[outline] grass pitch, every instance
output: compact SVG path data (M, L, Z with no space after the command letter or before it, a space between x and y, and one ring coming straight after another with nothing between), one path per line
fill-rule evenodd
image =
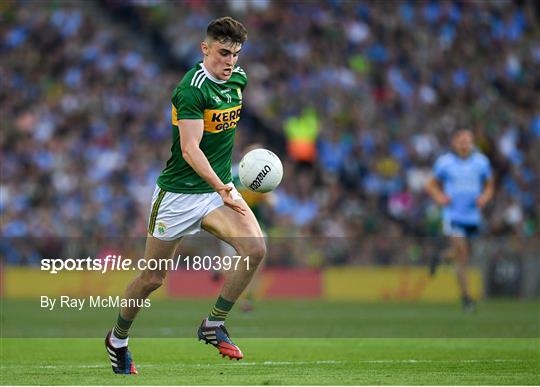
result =
M98 339L4 339L2 345L2 384L91 385L323 385L435 384L448 385L472 384L505 385L536 385L540 384L538 356L538 340L514 339L245 339L237 340L247 357L239 362L222 359L214 348L197 342L193 339L146 339L133 340L130 346L141 374L134 376L112 374L102 341Z
M463 315L458 305L400 304L369 304L277 301L257 303L254 311L247 314L235 311L228 322L233 339L243 350L245 358L239 362L222 359L214 347L195 341L195 331L211 301L169 301L153 302L152 310L143 311L133 328L130 347L140 374L136 376L113 375L103 344L103 337L114 320L116 312L112 310L69 311L44 313L34 302L4 301L2 305L2 334L0 357L0 380L3 385L190 385L398 385L419 384L442 385L540 385L540 351L538 303L500 302L484 302L475 315Z

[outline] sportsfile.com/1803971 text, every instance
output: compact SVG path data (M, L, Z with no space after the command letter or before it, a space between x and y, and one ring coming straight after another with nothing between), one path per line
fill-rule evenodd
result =
M51 274L57 274L63 271L96 271L103 274L109 271L134 270L175 270L184 269L190 271L210 270L219 271L237 270L240 268L250 270L250 261L249 256L242 257L238 255L228 256L183 256L179 255L175 258L165 259L142 259L134 261L130 259L124 258L120 255L107 255L104 259L87 257L83 258L51 259L42 259L40 269Z

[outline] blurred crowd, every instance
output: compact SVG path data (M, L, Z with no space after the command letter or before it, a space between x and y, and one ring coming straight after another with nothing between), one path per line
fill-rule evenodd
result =
M496 196L486 211L486 231L496 235L539 236L540 224L540 6L534 1L283 1L255 0L206 1L106 0L91 2L0 1L0 53L1 175L0 188L1 236L38 237L145 236L152 190L170 152L170 94L187 69L201 59L199 44L210 19L228 14L244 22L250 34L239 59L249 78L234 157L237 162L245 148L255 142L265 144L282 158L286 172L281 186L266 200L258 202L261 221L270 236L312 236L361 238L377 234L371 243L385 245L381 238L423 237L440 235L440 211L422 191L435 159L449 148L449 132L464 125L474 131L478 148L490 158L497 183ZM294 140L304 129L315 150L305 157L294 151Z

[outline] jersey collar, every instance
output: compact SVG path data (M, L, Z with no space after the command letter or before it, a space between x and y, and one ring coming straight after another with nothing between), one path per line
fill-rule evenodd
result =
M202 61L200 64L200 65L203 70L203 71L207 78L211 80L213 82L219 84L223 84L227 82L227 80L221 80L217 79L213 76L210 73L206 68L203 63Z
M462 158L458 153L453 150L451 152L455 158L461 161L466 161L472 159L473 155L477 152L476 151L474 148L473 150L466 158Z

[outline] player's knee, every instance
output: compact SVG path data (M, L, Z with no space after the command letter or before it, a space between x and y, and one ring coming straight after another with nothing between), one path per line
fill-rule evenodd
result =
M161 287L164 281L164 277L158 273L154 272L147 272L142 274L141 277L144 287L147 292L151 292L158 289L160 287Z
M266 256L267 250L265 241L262 239L260 239L249 244L248 248L245 255L249 256L252 261L252 262L257 264Z

